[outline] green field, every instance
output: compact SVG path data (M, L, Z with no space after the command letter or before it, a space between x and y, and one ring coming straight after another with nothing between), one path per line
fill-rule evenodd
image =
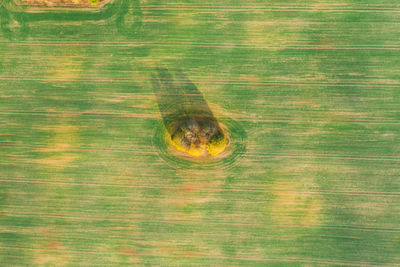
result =
M15 0L0 0L0 266L396 266L400 264L400 2L385 0L250 0L246 1L232 0L114 0L100 8L46 7L28 7ZM150 79L158 66L182 71L203 95L215 117L232 131L232 156L213 162L191 162L171 154L163 137L162 119Z

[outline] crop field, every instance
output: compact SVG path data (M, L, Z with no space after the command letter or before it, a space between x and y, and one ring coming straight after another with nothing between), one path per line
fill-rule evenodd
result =
M391 0L186 0L53 0L0 0L0 266L400 266L400 2ZM177 112L189 109L207 115L220 133L220 143L202 144L203 150L191 150L189 157L183 146L172 143L174 133L167 126ZM197 158L191 157L203 152L209 156ZM181 127L192 127L196 123L191 121Z

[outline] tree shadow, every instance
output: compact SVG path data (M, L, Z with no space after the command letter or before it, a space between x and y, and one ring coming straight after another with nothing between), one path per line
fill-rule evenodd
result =
M178 150L199 156L205 154L219 154L226 146L227 140L223 132L202 94L198 89L181 70L175 71L173 76L166 68L157 68L156 73L152 75L152 79L153 89L156 96L159 108L163 121L164 125L170 136L172 142Z

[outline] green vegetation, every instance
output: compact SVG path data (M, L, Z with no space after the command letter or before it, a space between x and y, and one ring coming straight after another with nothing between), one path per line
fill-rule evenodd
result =
M0 2L0 264L6 266L133 266L236 266L395 265L400 262L400 117L399 2L386 0L244 1L231 0L208 1L115 0L98 9L28 7L6 0ZM182 70L204 96L215 117L230 129L234 124L245 130L232 133L232 148L239 147L242 156L213 165L189 164L182 159L169 159L156 139L162 119L150 79L159 64Z

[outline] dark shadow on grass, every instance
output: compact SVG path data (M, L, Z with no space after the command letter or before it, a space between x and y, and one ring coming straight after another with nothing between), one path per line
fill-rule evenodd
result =
M166 68L157 68L155 73L152 77L153 90L156 96L159 108L163 121L165 127L171 136L171 140L184 149L188 150L192 148L209 147L210 144L216 144L225 138L222 130L204 98L202 94L198 89L181 70L175 71L173 76Z

